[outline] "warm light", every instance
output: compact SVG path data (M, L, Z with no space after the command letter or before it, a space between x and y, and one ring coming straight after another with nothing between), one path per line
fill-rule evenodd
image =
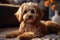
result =
M52 4L52 9L53 11L56 10L56 4L54 4L53 6Z
M51 0L46 0L49 1Z
M49 7L49 3L50 5L49 1L45 1L44 3L45 7Z
M55 2L55 0L50 0L51 3Z

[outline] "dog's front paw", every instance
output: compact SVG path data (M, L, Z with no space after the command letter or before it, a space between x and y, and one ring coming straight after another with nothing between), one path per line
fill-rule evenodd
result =
M12 32L10 33L5 35L4 38L13 38L17 36L18 35L14 32Z
M5 37L3 38L13 38L15 36L11 34L7 34L3 36Z
M17 39L22 40L30 40L30 38L24 36L18 35Z
M12 32L10 33L5 35L4 38L12 38L16 37L21 33L18 31L14 31L16 32Z
M21 40L29 40L33 38L34 38L34 33L32 32L25 32L25 33L18 35L18 37L17 38Z

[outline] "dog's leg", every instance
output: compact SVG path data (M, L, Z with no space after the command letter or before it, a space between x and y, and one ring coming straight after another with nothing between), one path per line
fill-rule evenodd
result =
M56 33L59 31L60 31L60 25L54 22L50 21L46 21L45 24L50 31L48 32L52 31L50 32L53 33L51 32Z
M18 31L14 31L16 32L12 32L10 33L5 35L4 38L12 38L17 36L21 33Z
M27 34L26 36L20 35L18 35L17 39L22 40L30 40L32 38L27 37Z
M17 38L21 40L29 40L35 37L34 33L32 32L25 32L25 33L18 35L18 37Z

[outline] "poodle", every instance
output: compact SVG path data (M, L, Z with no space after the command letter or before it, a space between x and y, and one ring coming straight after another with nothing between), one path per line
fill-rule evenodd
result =
M29 2L27 3L23 3L15 14L19 22L21 22L20 25L20 26L19 30L18 30L14 32L9 33L4 36L6 38L11 38L16 37L21 40L29 40L33 38L39 37L39 38L43 37L43 36L51 33L55 33L59 35L60 33L60 25L54 22L50 21L42 21L42 18L44 15L43 11L42 11L37 3Z

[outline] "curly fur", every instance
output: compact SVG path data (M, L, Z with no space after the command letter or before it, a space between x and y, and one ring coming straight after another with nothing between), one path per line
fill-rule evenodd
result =
M10 33L6 35L5 34L5 38L11 38L16 37L20 39L21 40L29 40L36 37L41 37L47 34L53 33L60 34L60 25L57 24L57 23L50 21L43 21L41 20L44 14L43 12L39 7L37 3L34 3L31 2L27 3L23 3L18 10L15 15L16 15L16 16L19 21L20 22L21 22L19 30L15 32ZM33 16L31 17L29 19L29 16ZM33 10L32 11L32 9L33 9Z

